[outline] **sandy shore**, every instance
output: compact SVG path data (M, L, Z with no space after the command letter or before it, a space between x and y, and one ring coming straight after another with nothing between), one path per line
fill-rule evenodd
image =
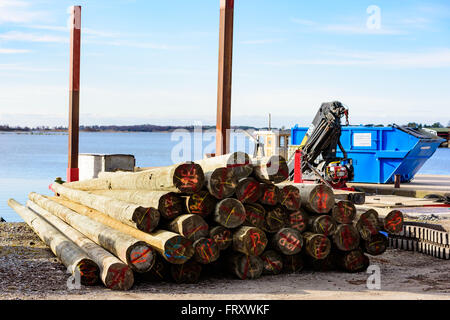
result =
M243 281L232 278L208 278L195 285L178 285L170 283L136 283L132 290L125 292L116 292L106 289L101 285L93 287L83 287L79 290L68 290L67 281L70 275L66 273L66 269L25 223L0 223L0 299L152 299L194 299L198 300L223 299L239 300L254 299L306 299L434 299L450 299L450 261L438 259L417 253L401 251L392 249L380 257L371 257L371 264L380 266L381 272L381 290L368 290L366 284L369 273L350 274L334 272L319 273L308 271L294 274L264 277L253 281Z

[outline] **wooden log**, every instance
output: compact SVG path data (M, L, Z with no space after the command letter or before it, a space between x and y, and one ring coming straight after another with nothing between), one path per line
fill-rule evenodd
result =
M255 279L259 278L262 274L263 270L263 263L262 259L258 256L252 255L247 255L237 252L229 256L227 263L228 268L230 272L242 280L251 279Z
M273 184L267 183L261 183L260 186L261 192L261 196L259 200L261 204L272 206L275 206L280 200L280 191L279 187Z
M319 215L321 216L316 216L310 217L309 221L308 228L311 232L318 234L322 234L326 236L332 236L335 232L337 227L337 223L336 222L331 216L327 215Z
M377 233L379 234L373 235L371 236L369 240L365 241L363 241L362 247L364 251L365 252L373 256L381 255L382 254L387 250L389 243L389 241L387 237L381 233Z
M289 212L287 214L287 226L290 228L297 230L301 233L305 231L306 230L309 223L310 216L309 218L309 216L303 209L299 208L301 209L295 211Z
M255 203L260 199L261 195L261 191L260 184L259 182L252 178L244 178L240 180L239 181L236 187L236 198L243 203Z
M191 214L195 214L199 215L204 218L208 217L214 210L217 204L216 198L211 195L208 191L204 190L197 193L195 193L186 197L186 211Z
M209 172L205 173L206 186L210 194L216 198L220 200L230 197L235 193L238 181L234 175L232 170L224 167L221 167Z
M156 255L155 263L152 269L149 271L145 273L136 273L135 276L136 282L156 282L167 281L169 278L170 268L170 264L166 262L164 258L163 259L160 255Z
M300 208L301 202L299 189L292 185L285 185L280 191L280 204L287 208L287 209L292 211L299 210Z
M180 196L173 192L159 191L133 190L96 190L89 193L109 197L118 200L136 204L143 207L156 209L154 211L158 210L162 217L166 219L173 219L182 214L184 209L183 200ZM155 229L159 220L158 220L156 216L153 218Z
M84 180L80 181L76 181L67 183L63 183L63 186L72 189L84 191L106 190L112 189L111 188L110 180L105 178L95 178L93 179Z
M113 290L128 290L134 285L134 277L131 268L106 250L66 223L46 210L40 207L30 200L26 203L28 207L39 214L43 218L50 223L85 252L98 265L100 277L106 287Z
M359 247L360 243L360 236L358 231L353 225L349 224L341 224L337 226L336 231L333 236L333 242L339 250L344 251L350 251L354 250Z
M319 260L324 259L330 254L331 248L331 242L327 237L322 234L316 234L309 232L305 232L303 235L304 241L305 253L314 258Z
M303 246L303 238L301 233L297 230L290 228L283 228L276 233L273 237L271 243L274 249L280 252L285 255L294 255L299 254Z
M370 263L369 258L359 249L347 252L342 252L336 255L337 256L336 260L339 267L344 270L348 272L353 273L365 271L368 267Z
M107 179L110 183L110 188L114 190L144 190L190 193L195 193L201 190L204 184L205 179L203 170L198 164L191 162L177 164L172 166L155 168L144 171L131 173L125 172L103 172L99 173L99 179Z
M29 193L29 199L40 207L48 211L62 220L83 234L91 240L112 253L129 266L135 271L140 272L146 272L151 269L154 263L155 251L143 241L114 229L76 212L56 202L35 193Z
M258 228L263 229L265 224L265 217L266 213L265 209L262 205L258 204L254 203L256 204L246 204L244 205L246 214L246 221L253 226Z
M339 202L338 200L332 210L332 217L334 218L337 223L344 224L349 224L353 222L355 220L357 211L355 206L352 202L344 200L340 200Z
M305 261L306 266L311 269L315 271L322 272L332 271L336 269L335 256L332 251L325 259L315 259L307 255Z
M325 185L321 184L294 184L299 189L300 193L301 202L301 206L310 211L316 213L324 214L325 213L329 213L332 209L335 203L335 199L334 197L333 190Z
M403 229L404 221L403 213L398 210L394 210L390 212L383 218L379 218L379 222L380 228L381 229L391 234L396 234L400 233Z
M297 254L295 255L285 256L287 255L282 256L283 260L283 272L286 273L297 273L303 270L304 266L304 262L303 258L301 254Z
M233 237L233 250L247 255L254 255L258 256L264 251L268 243L268 240L265 233L261 229L254 227L243 226L234 232Z
M277 275L281 273L283 269L283 260L281 255L275 251L273 250L268 250L263 253L260 256L263 262L263 274L268 275Z
M194 242L195 241L208 235L209 231L209 226L201 216L192 214L186 214L179 217L172 221L168 225L168 230L175 232Z
M194 260L201 264L208 264L213 262L217 260L220 255L220 251L218 246L216 242L212 238L208 238L204 237L199 239L195 241L193 245L194 251Z
M379 226L378 215L377 211L371 209L361 213L358 212L355 224L356 228L360 234L361 238L365 240L369 240L371 236L378 234L380 230Z
M210 229L209 236L211 238L215 241L220 251L222 251L228 249L232 244L232 231L222 226L217 226Z
M287 225L287 216L286 212L284 208L280 206L277 206L273 207L266 207L266 216L263 231L270 233L274 233L276 232Z
M191 260L184 264L180 265L171 265L170 272L173 280L178 284L193 284L198 283L201 275L202 269L201 265L195 261Z
M244 205L237 199L228 198L219 202L216 206L214 214L214 221L223 226L227 228L235 228L243 224L246 218L246 215Z
M204 172L209 172L221 167L225 167L232 170L233 175L237 180L248 177L253 171L253 166L251 162L250 158L247 153L241 152L232 153L220 156L205 158L201 160L196 160L195 163L199 164L202 168Z
M94 195L84 191L75 190L64 187L60 184L54 183L51 188L59 194L70 200L84 205L108 215L113 218L125 224L145 232L151 232L155 224L154 220L157 219L159 224L159 211L153 208L148 208L122 201L112 199L104 196Z
M277 184L286 181L289 177L289 169L285 158L279 155L272 155L274 156L259 158L261 159L253 159L254 164L253 165L254 167L253 174L257 180L266 183L272 183Z
M178 234L164 230L160 230L150 234L138 230L120 222L100 212L73 202L53 197L51 199L76 212L92 219L98 222L122 232L147 243L158 251L164 258L167 261L174 264L182 264L189 260L194 254L191 241Z
M79 247L65 236L57 229L37 214L19 203L13 199L9 199L8 204L14 211L22 217L22 218L39 237L52 251L61 261L72 275L80 274L81 283L84 285L93 285L98 282L99 272L99 268L95 262Z

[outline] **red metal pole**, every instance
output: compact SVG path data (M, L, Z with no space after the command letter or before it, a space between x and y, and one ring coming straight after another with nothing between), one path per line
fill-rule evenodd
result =
M301 159L302 155L302 151L301 150L297 150L295 151L294 168L294 183L301 183L303 182L302 175L302 163L301 165L302 160Z
M231 126L231 99L232 75L233 34L234 6L234 0L220 0L220 24L219 47L218 97L217 112L216 137L216 154L217 156L229 153L229 130Z
M73 6L71 9L71 26L70 49L70 70L69 93L69 125L68 132L69 136L68 147L68 158L67 181L70 182L79 180L78 158L79 148L79 100L80 78L80 58L81 36L81 6Z

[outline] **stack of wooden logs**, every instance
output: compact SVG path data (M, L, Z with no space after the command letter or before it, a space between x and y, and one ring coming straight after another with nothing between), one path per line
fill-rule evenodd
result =
M388 239L381 231L396 233L402 231L403 217L400 211L394 211L381 219L374 210L359 213L351 202L336 200L331 189L322 184L288 184L288 168L284 158L276 156L253 159L241 152L166 167L154 168L138 172L103 172L95 179L62 184L54 183L51 189L57 194L51 198L31 192L26 207L11 199L9 203L73 273L79 272L83 284L92 285L100 279L107 288L128 291L136 280L173 281L180 283L196 283L202 274L219 275L223 273L231 273L241 279L254 279L264 275L298 272L305 268L323 271L337 269L353 272L364 271L369 265L368 255L380 255L387 249Z

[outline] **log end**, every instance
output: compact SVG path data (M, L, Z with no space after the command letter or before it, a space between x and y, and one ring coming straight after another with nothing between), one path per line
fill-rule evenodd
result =
M183 264L187 262L194 254L194 250L192 246L192 242L184 237L177 235L169 239L165 242L163 256L165 260L173 264Z
M159 204L158 209L162 217L166 219L170 220L174 219L182 214L183 214L183 202L181 197L174 193L168 193L160 198L159 200Z
M213 239L209 238L201 238L194 242L193 246L195 251L194 256L195 261L201 264L208 264L217 261L220 255L220 251L218 245Z
M88 286L90 286L94 285L98 282L99 278L99 268L97 264L91 260L89 259L82 259L76 266L77 273L78 271L80 275L81 284Z
M133 216L133 221L136 223L137 229L147 233L150 233L155 230L158 225L160 221L160 217L161 217L160 213L157 209L153 208L150 208L138 207Z
M131 289L134 283L134 276L131 268L126 265L122 263L115 263L110 266L106 272L106 276L104 282L106 287L113 290L124 291Z
M147 272L154 266L155 260L156 255L154 249L144 242L140 241L133 245L128 248L127 253L127 262L130 267L136 272L143 273Z
M232 198L228 198L223 200L218 203L215 210L215 214L214 218L216 222L223 226L227 228L235 228L241 225L245 222L246 217L244 205L238 200Z
M260 256L263 262L263 274L268 275L276 275L281 273L283 269L283 261L282 256L275 251L273 250L267 250Z
M200 165L196 164L192 162L187 162L177 166L174 172L173 179L173 183L176 188L181 192L189 194L199 192L202 188L204 184L205 180L204 173Z

